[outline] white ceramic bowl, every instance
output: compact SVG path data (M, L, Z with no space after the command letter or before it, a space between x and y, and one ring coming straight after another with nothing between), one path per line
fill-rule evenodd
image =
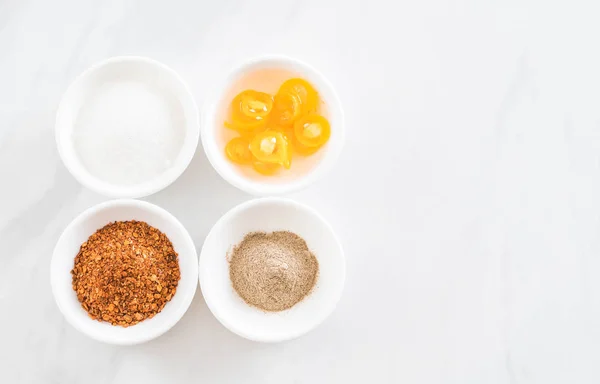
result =
M327 79L315 69L304 62L284 56L263 56L246 62L232 72L217 88L208 99L204 107L201 134L203 147L210 162L217 172L232 185L253 195L279 195L299 190L315 182L331 169L341 153L345 139L344 115L340 101L333 87ZM321 109L324 116L328 117L331 127L331 136L327 144L312 156L306 157L294 156L291 169L275 176L261 176L250 167L241 167L228 161L225 155L224 148L228 140L236 136L235 132L224 127L229 105L234 96L245 89L253 89L274 94L285 79L300 77L310 82L317 90L322 101Z
M165 65L149 58L124 56L111 58L93 66L78 76L65 93L58 108L56 119L56 141L61 159L72 175L84 186L96 192L109 197L128 198L136 198L146 196L161 190L177 179L184 171L190 162L197 147L199 136L199 112L193 96L181 77L174 71ZM161 102L168 110L172 120L183 133L179 132L177 137L184 136L174 141L170 150L176 154L174 160L164 165L165 169L160 173L129 184L119 183L89 170L75 146L75 129L80 113L88 100L92 100L104 91L107 84L125 87L129 84L136 84L137 88L147 90L148 100L155 104ZM128 111L135 106L135 100L127 100L124 107ZM119 159L119 163L129 163L131 156L125 153L125 159ZM112 154L106 154L107 159L118 159ZM100 153L108 153L109 148ZM133 118L126 115L127 120Z
M332 228L315 210L292 200L279 198L264 198L253 200L240 204L225 214L215 225L206 238L200 256L199 278L202 292L208 306L214 315L226 328L247 339L265 342L277 342L296 338L310 331L326 319L333 311L342 294L345 277L345 261L341 245ZM262 311L246 304L233 289L229 275L229 265L226 254L250 232L259 231L271 232L279 230L289 230L304 238L319 262L319 275L313 291L303 300L288 310L274 313Z
M96 340L112 344L128 345L146 342L163 334L176 324L187 310L194 296L198 282L198 264L196 250L192 239L181 223L166 210L147 202L135 200L113 200L95 206L83 212L68 225L60 237L55 247L51 263L51 284L56 303L68 322L79 331ZM175 294L159 314L133 326L125 328L91 319L81 305L72 287L72 277L70 273L74 265L74 260L81 246L94 232L110 222L132 220L143 221L163 232L171 241L178 255L181 277Z

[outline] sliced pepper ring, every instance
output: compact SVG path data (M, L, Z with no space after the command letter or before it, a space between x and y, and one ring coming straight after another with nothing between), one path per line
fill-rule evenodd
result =
M274 100L274 106L272 116L274 123L279 125L286 126L292 125L297 118L301 116L302 110L302 102L300 96L296 94L288 92L278 92Z
M329 139L331 133L329 121L321 115L307 115L294 123L294 135L300 144L310 148L319 148L325 144Z
M282 166L279 164L275 163L271 163L261 162L257 160L254 160L252 164L253 168L259 173L263 175L270 176L275 174L281 170Z
M253 131L261 128L265 126L269 115L273 109L273 104L274 100L272 96L266 93L252 90L245 90L237 95L232 101L230 109L231 122L225 124L228 127L243 132Z
M232 102L232 113L239 116L240 119L262 120L266 118L272 110L274 99L270 94L253 90L245 90L237 95Z
M253 160L252 154L249 148L249 141L242 137L237 137L232 139L226 144L225 151L228 158L232 161L239 164L251 164Z
M277 131L269 130L257 134L250 143L250 151L259 162L281 164L288 170L291 165L291 153L288 140L285 135Z
M306 80L299 78L293 78L284 82L280 87L278 93L289 93L297 95L300 99L302 106L302 114L306 114L316 112L319 101L319 95L313 86Z

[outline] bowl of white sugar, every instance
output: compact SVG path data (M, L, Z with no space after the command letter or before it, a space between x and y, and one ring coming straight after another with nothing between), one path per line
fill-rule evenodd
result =
M131 198L144 197L165 188L179 177L187 167L195 152L199 137L199 112L193 96L188 87L177 73L162 63L144 57L115 57L94 65L79 76L70 86L62 98L56 117L56 140L61 159L73 176L84 186L107 197Z

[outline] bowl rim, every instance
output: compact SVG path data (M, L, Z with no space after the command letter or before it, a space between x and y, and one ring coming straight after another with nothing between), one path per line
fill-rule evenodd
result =
M78 75L69 85L62 95L57 110L55 118L55 140L61 160L70 173L80 184L89 189L104 196L112 198L139 198L151 195L165 188L174 182L188 167L196 151L200 135L200 111L189 86L175 70L163 63L148 57L129 55L111 57L93 64ZM83 165L78 157L67 157L66 150L69 140L64 133L65 125L60 122L69 102L69 94L81 83L98 71L108 66L121 63L134 63L152 66L168 74L179 83L183 91L180 100L185 111L192 115L192 119L186 119L186 133L180 150L172 165L161 174L150 180L130 186L120 186L105 181L89 173Z
M328 221L315 209L305 204L301 203L289 198L277 197L259 197L241 203L232 208L219 218L213 226L206 237L199 255L199 261L198 276L202 295L210 311L213 315L225 328L241 337L255 342L274 343L292 340L304 335L318 327L333 313L342 297L346 278L346 260L343 248L339 238ZM253 207L265 204L279 204L290 205L311 215L323 223L331 235L339 251L340 259L341 278L339 291L335 293L337 297L332 303L331 307L324 311L315 323L310 327L296 331L280 337L258 337L250 333L245 332L234 325L217 310L217 305L211 295L211 289L203 284L203 277L208 271L202 265L207 256L205 254L206 245L211 237L215 236L215 232L217 228L233 218L241 212Z
M194 243L189 233L180 221L172 214L162 207L145 201L132 199L116 199L103 202L88 208L76 216L65 228L59 237L53 250L50 266L50 284L54 300L65 320L78 331L94 340L113 345L134 345L144 343L159 337L171 329L180 320L190 307L197 290L198 284L193 285L193 290L183 291L178 290L176 294L185 292L185 300L179 310L172 313L169 319L162 327L158 327L155 331L136 338L116 337L109 333L95 332L91 333L80 327L74 319L73 312L65 309L63 295L57 294L59 283L56 274L58 266L55 264L60 256L57 256L58 247L66 238L73 228L104 209L109 208L127 206L133 206L159 214L174 225L184 236L185 246L191 250L196 262L189 264L197 266L191 272L193 281L198 281L198 254ZM91 322L97 322L89 317L85 318Z
M339 96L330 81L318 70L304 61L285 55L277 55L269 54L254 57L246 60L229 71L225 77L210 93L210 97L204 104L202 114L202 123L200 129L203 149L211 165L221 177L235 187L254 196L266 196L281 195L297 191L305 188L319 180L331 170L341 155L346 139L344 111ZM329 147L321 160L319 165L299 179L280 184L268 184L250 180L240 174L230 171L225 159L210 143L215 140L213 126L221 97L226 90L231 86L233 82L254 66L268 62L282 63L302 69L302 72L309 73L317 80L315 84L317 88L326 88L331 97L328 101L329 108L336 111L339 116L338 139L336 145Z

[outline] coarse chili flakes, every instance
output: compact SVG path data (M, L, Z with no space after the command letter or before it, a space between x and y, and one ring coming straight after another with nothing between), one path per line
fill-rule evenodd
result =
M109 224L98 230L83 243L75 259L72 273L72 285L82 306L88 313L91 318L126 327L136 324L159 313L175 294L180 276L178 257L171 242L165 234L144 222L136 221L118 221Z

